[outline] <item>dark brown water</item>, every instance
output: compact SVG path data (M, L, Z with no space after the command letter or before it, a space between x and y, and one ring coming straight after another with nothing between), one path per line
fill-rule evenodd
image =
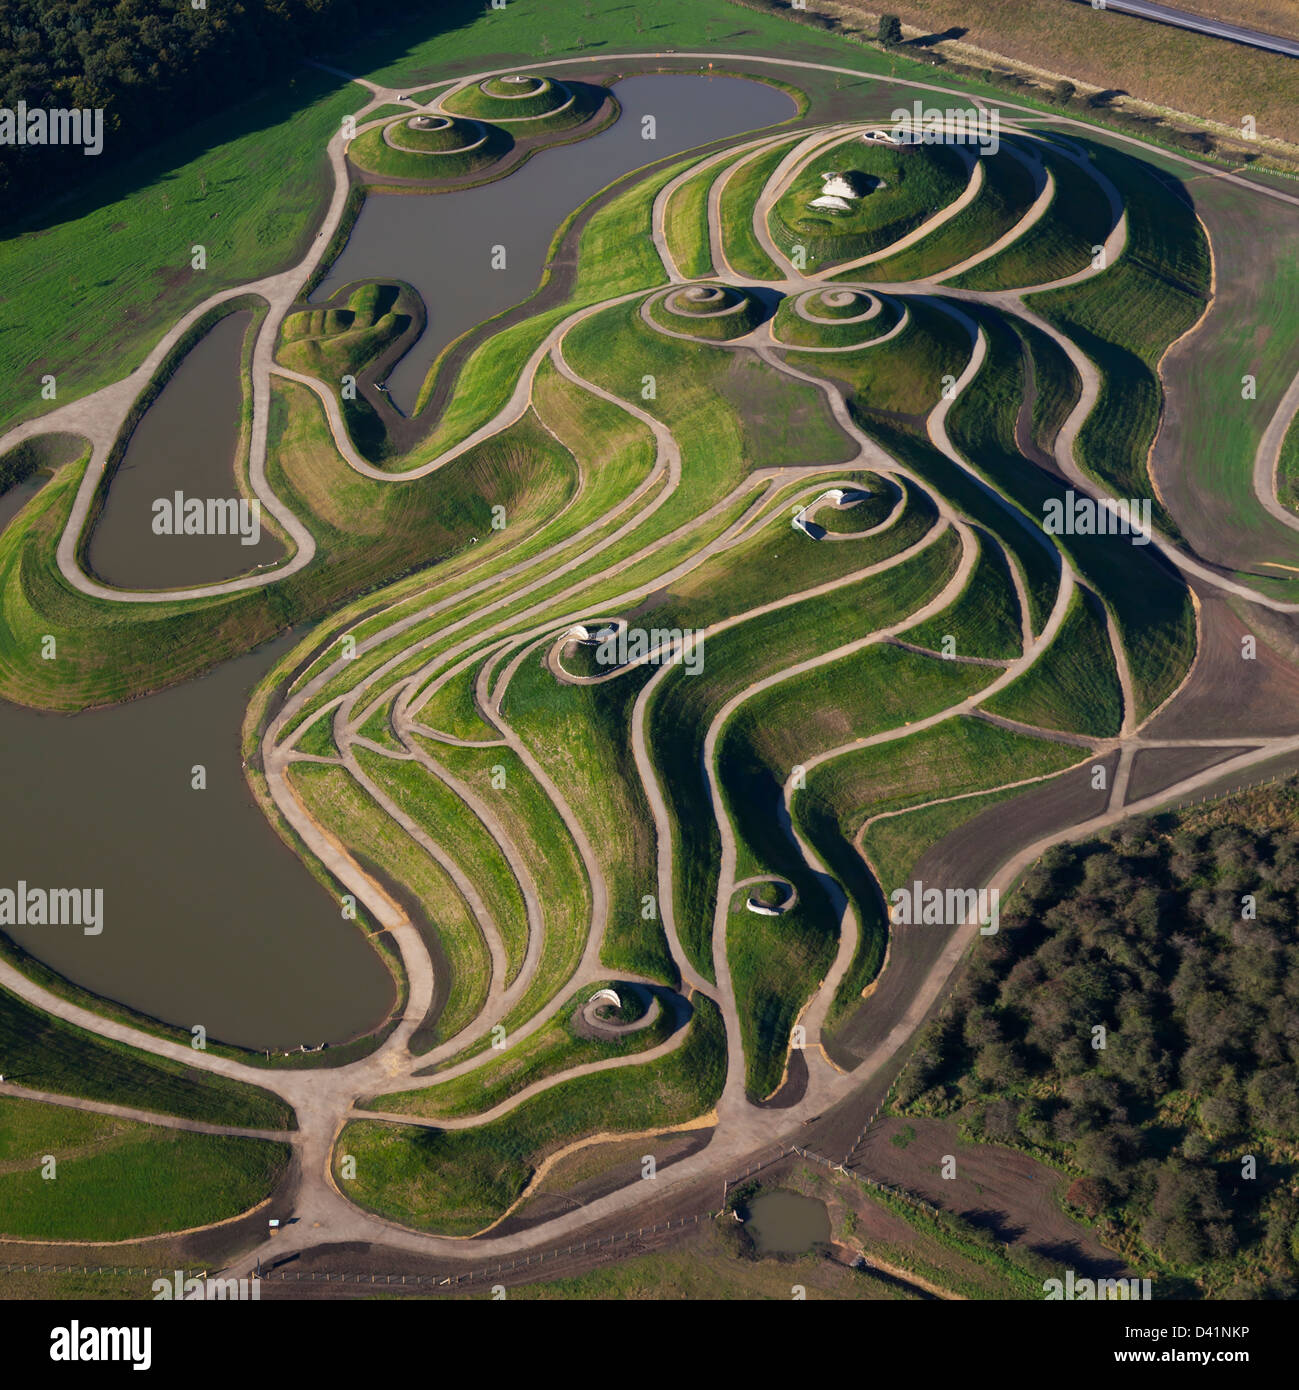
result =
M798 1254L808 1251L814 1244L831 1240L831 1228L827 1208L821 1200L780 1189L761 1194L750 1204L747 1223L748 1230L760 1254Z
M231 662L204 679L115 709L68 717L35 714L0 702L0 765L9 813L0 853L0 885L103 889L103 931L90 937L74 926L31 926L7 930L25 949L77 983L175 1025L203 1024L212 1038L254 1048L342 1041L383 1021L394 995L389 975L354 924L343 920L338 906L273 832L246 787L239 752L239 733L250 689L295 640L287 637ZM206 790L191 789L192 767L206 767Z
M38 494L49 478L47 474L38 472L12 486L0 495L0 532L4 529L17 513L34 497Z
M428 370L440 350L466 330L526 298L538 284L553 235L565 217L591 195L622 174L695 146L783 121L796 113L793 99L777 89L741 78L659 74L626 78L612 87L623 111L612 127L593 138L539 152L509 178L451 195L370 195L344 251L312 297L319 302L352 281L373 277L405 279L420 292L429 314L425 333L386 378L392 401L409 414ZM505 269L492 269L493 247L505 247ZM642 139L643 117L654 117L655 139Z
M235 461L242 404L240 364L243 341L253 315L241 310L225 317L187 354L133 432L88 545L89 568L105 583L130 590L184 587L232 578L283 557L285 549L261 520L258 543L246 545L239 534L156 534L154 527L156 500L173 503L177 489L184 498L239 498Z

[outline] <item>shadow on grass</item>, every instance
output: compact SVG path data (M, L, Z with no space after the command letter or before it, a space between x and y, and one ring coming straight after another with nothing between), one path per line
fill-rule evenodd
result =
M52 199L17 196L6 200L11 215L0 214L0 232L7 236L42 231L129 196L141 188L178 177L175 172L212 149L284 122L307 106L348 85L345 77L296 62L286 63L276 79L250 94L237 86L237 74L231 74L225 102L221 85L206 83L202 102L190 106L173 104L157 114L152 129L175 132L191 111L206 117L166 139L140 147L148 137L140 130L121 131L115 143L110 132L93 178L77 178L86 159L68 163L52 177L71 187L67 193ZM340 47L337 53L309 55L347 70L363 72L390 64L433 37L466 27L482 16L482 0L415 0L409 21L400 27L380 31L369 42ZM104 168L116 142L140 152ZM362 105L367 93L356 85L357 106ZM114 117L111 107L105 114L106 127Z

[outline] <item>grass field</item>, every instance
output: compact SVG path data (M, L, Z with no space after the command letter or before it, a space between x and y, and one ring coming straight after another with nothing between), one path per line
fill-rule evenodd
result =
M966 289L989 290L1020 287L1049 282L1084 270L1092 260L1094 246L1103 244L1113 224L1107 199L1094 178L1070 159L1052 149L1048 142L1038 141L1031 146L1054 176L1056 192L1040 221L998 255L952 280L953 286Z
M477 1014L486 999L491 962L480 930L447 873L364 793L344 768L299 763L290 770L289 781L310 812L325 825L334 824L342 812L344 843L367 863L379 866L416 896L448 970L450 991L446 1008L435 1022L427 1020L412 1044L420 1052L455 1034Z
M497 817L513 845L509 860L529 867L536 885L546 932L536 975L504 1022L507 1029L515 1027L556 994L572 974L582 956L591 922L591 888L577 847L546 790L513 749L497 748L479 750L443 745L437 749L439 762L473 789Z
M907 884L915 866L926 852L977 815L993 806L1025 794L1025 788L997 791L925 806L876 821L866 829L862 837L862 846L884 885L899 886Z
M89 182L42 227L0 243L0 273L6 286L8 330L0 335L0 422L28 418L116 379L139 364L149 347L184 312L215 291L288 267L305 254L328 199L324 146L344 116L361 107L365 94L320 71L301 69L275 91L198 126L106 177ZM55 373L60 391L55 403L40 400L40 376ZM198 273L189 267L194 243L207 247L207 269ZM67 304L76 301L76 319L68 321Z
M1294 510L1299 511L1299 418L1291 422L1284 438L1278 462L1277 473L1277 489L1280 500Z
M31 1240L113 1241L208 1224L235 1216L262 1201L278 1182L290 1155L288 1145L253 1139L195 1134L14 1098L0 1099L0 1228L5 1236Z
M1122 194L1128 217L1128 244L1119 262L1094 280L1032 299L1030 304L1064 331L1102 371L1102 393L1078 437L1079 461L1119 497L1148 497L1152 491L1145 463L1160 417L1162 395L1155 368L1167 347L1199 320L1208 299L1211 272L1208 246L1191 206L1135 160L1095 145L1091 154Z
M644 897L657 893L652 820L630 753L631 706L651 673L648 669L599 687L558 684L539 661L526 661L509 687L503 711L513 728L545 766L587 832L606 878L611 908L601 958L610 969L626 969L675 985L677 976L658 915L645 916ZM599 777L589 775L592 768L600 768Z
M719 222L723 253L737 274L756 280L779 279L779 270L758 242L753 226L754 207L764 187L785 155L795 142L791 140L741 163L729 174L724 170L717 176L724 184L719 200Z
M665 212L664 225L669 248L682 274L689 278L704 278L713 272L709 235L708 210L708 194L716 174L716 170L708 170L685 181L673 194Z
M965 656L1006 659L1018 656L1022 647L1019 604L1003 549L984 533L979 539L979 554L966 588L949 609L904 634L904 640L948 656Z
M990 347L982 370L958 400L949 417L949 430L955 445L1040 526L1051 499L1061 500L1067 490L1038 467L1030 467L1017 450L1015 425L1028 379L1026 368L1031 360L1034 386L1043 383L1044 393L1035 399L1035 432L1050 437L1073 398L1071 367L1066 374L1060 353L1039 331L1015 332L999 317L979 316ZM1055 535L1049 539L1066 553L1111 609L1131 668L1138 716L1144 718L1176 688L1195 654L1194 614L1185 585L1170 569L1122 536ZM1017 555L1029 564L1030 598L1041 598L1034 608L1034 628L1040 631L1047 595L1044 585L1034 593L1035 573L1044 581L1042 547L1026 549L1021 542ZM998 535L1005 541L1008 534L1003 520ZM1044 402L1040 420L1037 402Z
M793 810L797 825L806 825L815 846L831 852L833 835L845 843L842 851L832 857L842 866L865 820L941 797L956 796L1057 771L1079 761L1077 748L1004 730L984 721L963 715L901 740L850 752L811 771L806 792L795 796ZM919 842L891 856L888 864L877 864L886 894L904 881L892 864L914 862L926 846ZM913 817L891 817L868 830L868 838L899 829L904 834L921 822ZM876 899L872 889L849 877L863 907Z
M907 738L848 753L811 770L806 790L795 795L792 810L795 824L842 884L858 914L861 930L858 948L836 996L829 1020L831 1027L846 1018L883 964L888 932L883 896L906 881L905 874L930 842L907 839L912 829L924 830L923 813L879 821L867 832L865 847L879 876L878 884L855 844L865 820L881 812L1061 769L1076 760L1077 752L1064 746L1011 733L979 720L960 716ZM881 859L874 846L887 842L889 854Z
M528 928L521 888L510 859L490 834L486 826L466 810L456 793L420 763L386 758L359 748L356 755L363 772L466 872L483 899L501 937L509 966L505 984L512 982L521 967L527 942ZM431 756L445 752L445 748L425 740L422 744ZM503 751L495 749L490 751L494 758Z

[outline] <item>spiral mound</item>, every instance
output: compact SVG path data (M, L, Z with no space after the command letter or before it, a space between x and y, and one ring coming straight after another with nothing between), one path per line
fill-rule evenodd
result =
M363 132L348 146L347 157L354 165L370 174L410 180L449 180L474 175L499 161L513 147L513 140L503 129L480 121L431 113L421 113L411 116L403 116Z
M722 340L732 339L747 334L763 320L766 312L760 300L746 289L718 284L695 284L663 291L647 303L647 315L652 324L667 332L682 336Z
M812 322L846 322L863 321L876 317L881 311L881 302L878 297L868 292L845 289L828 289L809 292L798 297L795 302L795 309L802 317Z
M535 74L506 74L495 76L480 84L480 89L489 95L511 99L520 99L536 96L553 89L549 79Z
M495 121L515 122L536 121L544 125L542 118L572 110L575 104L575 91L567 84L537 75L516 73L497 75L457 92L446 98L444 105L448 112Z
M392 122L385 129L387 143L395 148L417 153L438 154L467 151L482 146L487 138L487 132L477 123L445 116L426 114Z
M771 327L771 339L779 346L804 348L816 351L847 351L885 341L899 330L907 313L905 299L842 287L825 287L806 291L781 299Z

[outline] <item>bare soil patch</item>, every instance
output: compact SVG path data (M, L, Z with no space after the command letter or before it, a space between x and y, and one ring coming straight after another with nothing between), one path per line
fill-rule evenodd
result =
M1231 737L1247 730L1249 735L1282 736L1299 733L1299 670L1287 663L1260 635L1252 633L1223 598L1201 595L1201 633L1198 653L1186 686L1144 732L1155 738ZM1255 634L1256 656L1244 660L1242 638Z
M1136 753L1130 776L1126 802L1140 800L1216 764L1251 750L1251 744L1222 748L1141 749Z
M901 1187L984 1228L1008 1244L1023 1247L1088 1277L1118 1277L1129 1274L1120 1256L1104 1247L1087 1227L1066 1216L1057 1200L1068 1178L1024 1153L991 1145L964 1144L952 1123L918 1118L905 1120L889 1117L874 1126L854 1157L853 1168L879 1181ZM939 1175L945 1154L956 1158L956 1177L946 1180ZM909 1126L916 1135L902 1148L891 1141Z

